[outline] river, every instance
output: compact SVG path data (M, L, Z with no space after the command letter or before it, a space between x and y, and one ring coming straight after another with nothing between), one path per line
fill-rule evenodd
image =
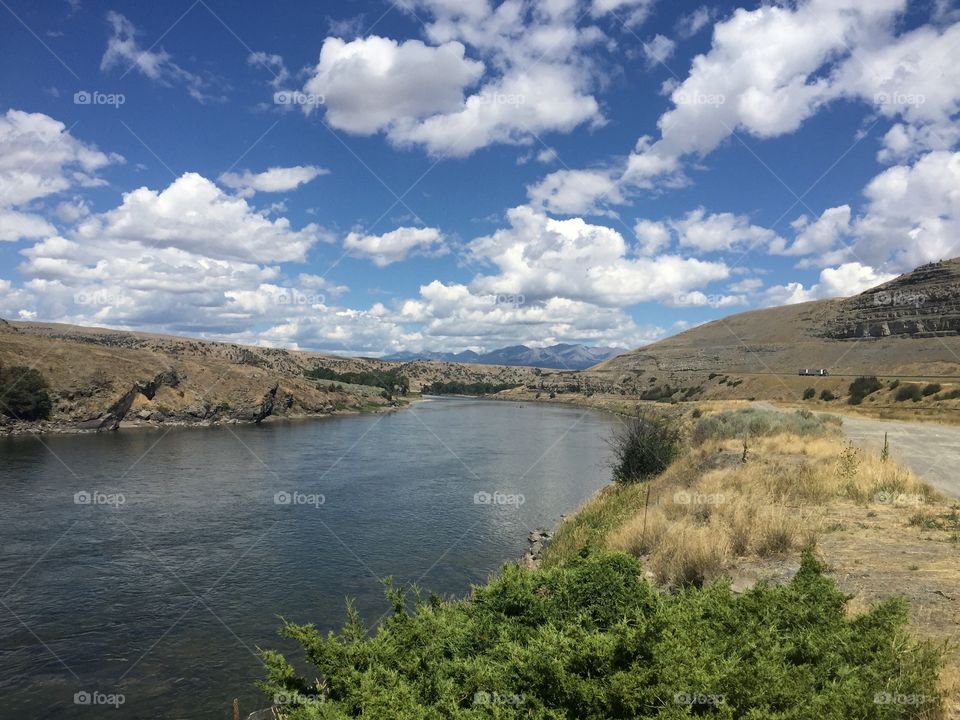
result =
M461 595L524 551L529 530L552 525L609 481L606 440L619 420L595 411L557 405L436 397L395 413L227 427L123 430L112 434L0 438L0 718L230 718L232 697L240 698L243 714L270 703L252 684L264 675L256 648L294 649L276 635L280 616L331 630L341 625L348 596L370 626L387 610L381 579L388 576L447 595Z

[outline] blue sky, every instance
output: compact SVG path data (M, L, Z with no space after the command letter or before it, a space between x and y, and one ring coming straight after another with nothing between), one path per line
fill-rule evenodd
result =
M859 292L924 262L960 255L960 125L960 17L954 4L940 0L809 0L778 3L713 3L624 0L323 2L175 1L165 3L2 0L0 15L0 316L190 334L233 341L377 355L404 350L487 350L507 344L570 342L633 347L735 311Z

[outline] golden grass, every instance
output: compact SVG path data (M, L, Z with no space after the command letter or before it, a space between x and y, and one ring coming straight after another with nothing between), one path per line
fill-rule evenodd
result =
M748 461L742 464L742 441L713 441L691 449L661 475L646 485L611 486L600 493L560 527L545 560L551 565L587 547L619 549L642 557L659 583L669 586L688 584L700 585L723 574L739 558L774 558L794 552L816 540L824 505L847 502L862 505L920 505L938 498L934 490L905 469L857 449L838 436L812 437L781 435L755 439L748 444Z

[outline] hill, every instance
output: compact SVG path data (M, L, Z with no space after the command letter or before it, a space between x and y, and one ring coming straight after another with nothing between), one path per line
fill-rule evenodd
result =
M481 354L469 350L458 353L445 353L433 352L417 353L407 352L386 356L383 360L396 361L431 360L446 362L536 367L550 369L583 370L615 356L623 350L610 347L594 347L581 344L558 344L541 348L532 348L525 345L511 346Z
M153 425L258 422L270 417L293 417L386 409L403 401L399 397L385 397L381 387L307 378L304 374L324 367L339 373L397 372L408 378L412 392L433 381L522 385L534 377L531 370L524 368L440 363L424 361L393 363L374 359L341 357L320 353L230 344L189 338L46 323L0 321L0 366L28 365L39 370L49 385L53 408L50 421L27 425L0 418L0 433L30 429L83 430L116 429L120 423Z

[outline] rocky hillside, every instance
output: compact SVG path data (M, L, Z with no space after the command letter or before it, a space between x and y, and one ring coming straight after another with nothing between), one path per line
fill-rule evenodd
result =
M656 399L664 397L710 399L747 398L797 400L808 386L844 395L853 376L876 375L889 379L914 378L948 381L960 380L960 258L921 267L856 296L805 303L741 313L717 320L605 361L583 373L543 373L529 390L558 393L612 393ZM799 377L799 368L824 369L831 374L825 378Z
M391 363L373 359L347 358L316 353L203 341L188 338L52 324L0 321L0 366L28 365L40 371L49 385L54 407L50 421L29 428L115 430L121 423L157 425L235 422L260 422L271 417L305 416L386 409L403 400L384 397L381 388L330 381L316 381L305 378L304 372L324 367L339 373L397 369L409 378L412 391L436 380L524 385L532 376L531 369L460 365L429 362ZM8 432L25 428L0 416L0 422Z

